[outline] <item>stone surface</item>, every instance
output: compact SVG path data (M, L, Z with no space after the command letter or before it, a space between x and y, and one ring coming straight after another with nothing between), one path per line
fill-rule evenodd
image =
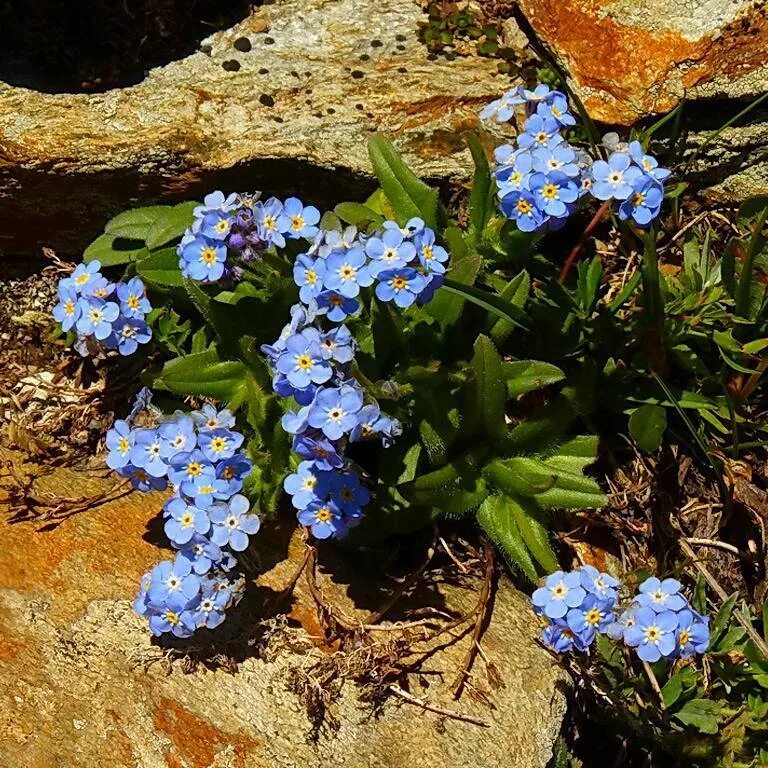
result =
M591 115L597 120L628 125L649 114L669 112L681 99L718 98L752 98L764 92L768 86L768 8L763 0L699 0L674 4L664 0L649 0L639 3L628 0L521 0L520 6L539 37L565 66Z
M141 84L96 95L46 94L0 84L0 249L15 253L45 244L73 254L101 230L108 217L130 205L195 197L218 185L228 189L260 188L275 194L295 192L321 203L347 199L372 187L365 140L376 131L392 135L417 173L436 179L467 175L471 166L460 132L476 127L479 107L497 96L507 81L497 73L495 61L473 57L431 59L415 34L422 12L417 0L281 0L261 7L234 28L211 36L196 54L151 72ZM242 53L234 43L244 36L251 44L250 50Z
M432 658L426 668L445 672L446 681L429 674L429 690L413 679L412 692L436 704L486 719L489 729L442 718L391 698L378 717L370 717L370 706L360 701L354 684L346 684L333 708L340 729L323 729L316 744L308 737L310 726L302 704L285 683L292 670L306 668L325 655L312 641L312 621L301 615L307 590L300 582L291 616L304 624L292 630L292 646L264 659L247 655L235 673L201 668L185 675L179 662L164 665L161 649L151 644L142 620L132 613L129 600L141 575L164 554L153 542L157 533L150 521L162 502L159 496L132 495L71 517L52 530L42 532L30 523L10 524L3 518L0 562L0 765L16 768L90 768L107 764L112 768L354 768L453 768L470 765L474 768L545 768L566 707L561 674L548 656L532 642L535 629L524 597L502 580L492 620L483 638L483 649L500 674L505 687L492 689L480 659L473 670L472 683L488 692L494 708L465 695L454 703L446 686L454 677L469 641L467 637ZM289 541L270 525L263 530L259 588L269 593L286 585L302 547L295 537ZM37 482L74 496L83 492L83 474L57 469ZM350 615L355 610L340 574L323 570L320 587ZM450 609L467 609L477 598L476 588L440 587L438 596ZM23 456L0 448L0 461L22 465ZM111 481L89 478L87 491Z

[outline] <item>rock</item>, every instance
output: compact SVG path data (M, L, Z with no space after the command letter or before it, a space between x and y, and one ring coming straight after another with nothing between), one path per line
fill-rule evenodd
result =
M0 248L14 254L46 244L75 256L98 233L110 216L132 205L197 198L216 186L231 190L260 188L271 194L296 192L319 203L339 202L372 188L366 141L377 130L393 137L418 174L437 180L467 176L472 165L460 134L478 125L477 111L504 90L506 82L491 59L431 57L415 34L422 12L416 0L283 0L261 7L230 30L212 35L194 55L154 70L137 86L92 95L46 94L0 84Z
M567 71L572 84L593 120L626 127L647 116L669 112L683 99L692 103L691 131L687 140L686 160L729 118L768 90L768 10L765 3L748 0L704 0L692 3L671 4L665 0L649 0L640 4L629 0L521 0L519 5L537 37ZM754 195L768 195L768 110L762 107L714 140L687 174L710 198L723 202L740 201Z
M683 99L714 98L752 98L764 92L768 81L768 13L765 4L751 0L709 0L675 5L663 0L649 0L639 3L628 0L521 0L520 6L537 35L566 68L588 111L596 120L628 126L648 114L669 112Z
M437 675L414 676L410 692L434 704L487 720L488 729L442 717L391 697L375 718L353 683L346 683L330 707L339 729L323 727L314 743L304 706L286 683L298 671L330 657L317 643L319 630L313 631L306 586L300 581L291 616L298 625L275 635L264 658L248 646L235 672L165 662L162 649L151 643L144 622L132 613L129 599L141 575L166 554L151 542L157 537L151 521L163 500L159 496L130 495L63 520L54 530L40 531L33 524L0 522L4 541L0 553L0 764L20 768L92 768L107 761L112 768L315 768L332 765L342 768L439 768L450 766L545 768L565 712L564 681L558 667L532 640L536 630L525 598L502 579L491 622L483 637L483 650L500 674L505 687L491 688L483 661L477 659L471 683L488 694L494 708L466 694L455 703L447 689L467 649L468 636L432 657L424 669L446 673L445 682ZM302 552L301 541L270 525L261 532L263 574L255 588L273 596L288 583ZM319 587L350 616L356 614L351 589L323 555ZM447 609L462 610L475 604L477 585L439 586L430 598ZM75 495L83 480L108 487L109 481L57 470L47 476L46 487ZM21 455L0 449L0 458L22 468ZM287 560L275 555L287 550Z

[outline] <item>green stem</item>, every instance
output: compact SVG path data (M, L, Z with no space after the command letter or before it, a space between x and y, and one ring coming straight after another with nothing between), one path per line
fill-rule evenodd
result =
M646 353L651 371L663 371L666 363L664 322L664 306L656 247L656 229L651 227L644 239L642 269L644 313L648 328Z
M768 217L768 206L766 206L758 217L751 237L748 244L746 255L740 274L735 297L735 313L742 317L747 317L749 306L752 283L752 274L754 267L754 262L759 250L762 239L762 230Z

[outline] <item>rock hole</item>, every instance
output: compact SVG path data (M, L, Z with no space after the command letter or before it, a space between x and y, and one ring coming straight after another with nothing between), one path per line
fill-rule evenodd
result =
M234 59L229 59L222 62L222 68L226 71L230 72L234 72L238 71L241 67L240 62Z
M239 37L234 41L233 45L236 50L246 53L252 51L252 45L249 39L245 37Z
M261 94L259 97L259 102L263 105L269 107L274 107L274 98L268 94Z

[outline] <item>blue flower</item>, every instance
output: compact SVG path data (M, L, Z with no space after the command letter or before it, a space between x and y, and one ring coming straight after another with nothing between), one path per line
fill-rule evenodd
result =
M215 478L215 471L213 466L201 451L197 449L178 453L171 457L169 463L168 476L174 484L182 486L182 491L184 491L183 483L190 483L203 476L211 480Z
M360 308L360 304L358 300L354 298L346 297L336 291L330 290L325 290L317 298L318 307L322 309L327 309L327 318L334 322L340 322L350 315L356 314Z
M652 156L645 153L639 141L631 141L628 148L630 157L642 170L647 175L661 183L665 181L671 174L670 170L660 167L657 160Z
M80 317L83 308L81 303L79 302L76 290L72 287L68 288L60 283L58 289L59 302L54 308L52 312L53 316L61 325L62 330L66 332L70 330Z
M419 234L425 229L425 221L419 217L413 217L406 222L405 226L401 227L396 221L390 220L384 221L382 226L385 231L390 230L399 231L405 239L410 239Z
M329 388L321 390L317 395L313 404L309 408L308 422L311 426L322 430L325 435L332 440L339 439L342 435L351 431L357 423L357 415L363 404L363 397L361 391L347 384L337 388Z
M517 140L519 147L524 148L533 147L544 147L549 146L553 139L556 141L563 140L559 133L560 126L554 118L534 114L527 119L524 124L524 132L519 135Z
M292 504L297 509L305 509L312 501L325 499L330 489L330 480L329 473L318 470L311 461L304 461L299 464L296 472L287 476L284 481L283 486L285 490L292 498Z
M264 202L258 201L254 207L254 219L257 225L259 235L266 244L272 244L281 248L285 246L285 239L284 235L286 230L282 228L283 218L283 204L273 197Z
M227 606L228 600L225 594L220 592L215 592L212 586L205 584L199 604L193 609L189 609L185 612L189 616L181 618L193 622L196 628L200 628L205 627L209 629L213 629L221 624L226 618L225 614Z
M533 169L538 172L548 174L554 171L560 172L571 178L575 178L581 175L575 152L569 144L563 142L534 149L531 155Z
M373 279L366 265L366 257L362 248L354 248L344 252L335 252L330 254L327 259L324 283L327 288L334 290L347 297L353 298L359 294L361 288L372 285Z
M193 216L198 219L202 219L208 213L213 210L230 211L238 204L238 195L234 192L226 197L222 191L215 191L208 194L204 199L203 205L196 207L193 211Z
M164 530L169 539L175 544L183 545L189 542L195 533L204 534L210 530L210 521L205 510L189 504L179 497L174 497L165 504L165 509L170 515L164 525Z
M625 632L636 624L635 614L639 608L638 603L634 603L607 627L606 634L616 641L623 640Z
M592 594L588 594L579 606L569 609L566 615L566 622L568 626L581 640L584 645L590 645L598 632L603 633L613 622L612 605L609 601L602 600Z
M384 229L381 237L370 237L366 243L365 249L367 254L372 260L368 267L372 276L377 277L381 271L404 267L416 257L416 249L413 243L405 239L401 229Z
M514 221L521 231L530 232L541 228L546 222L545 214L538 206L538 199L530 192L525 190L513 191L505 194L501 201L501 211L509 218Z
M290 237L312 239L318 231L317 223L320 219L320 212L313 206L305 206L298 198L290 197L284 202L282 215L278 221L278 228Z
M101 265L98 260L93 260L86 264L82 263L77 265L71 276L63 281L67 287L72 287L79 295L86 295L85 290L89 283L97 280L103 276L99 272Z
M310 406L308 405L301 408L297 411L289 411L284 414L281 420L282 427L288 434L298 434L303 432L307 429L310 410Z
M364 406L358 414L357 423L350 435L350 441L354 442L381 436L382 442L386 448L392 442L393 438L401 434L402 430L398 422L381 413L378 404L370 404Z
M580 651L586 650L586 647L581 640L569 627L563 619L558 619L546 625L542 630L541 637L543 643L557 653L565 653L571 650L575 647Z
M130 457L134 442L134 436L129 424L123 420L116 420L112 428L107 432L106 439L106 445L108 452L106 459L107 466L114 470L124 467L130 463Z
M618 213L621 220L633 219L641 227L646 227L659 214L664 195L662 185L651 176L641 175L632 184L633 193L620 204Z
M534 606L539 609L550 619L556 619L564 617L569 609L577 607L581 604L587 594L580 582L580 576L577 572L565 573L559 570L547 577L544 586L535 590L531 598Z
M137 467L132 464L126 464L116 470L119 475L130 479L134 488L142 492L149 492L153 490L164 490L167 486L167 480L165 476L155 477L149 474L145 469Z
M217 280L224 274L224 265L227 255L226 244L199 234L193 241L183 247L181 251L181 261L180 266L184 275L195 280L207 282Z
M344 472L342 473L334 473L331 482L331 497L341 511L348 515L355 516L359 514L360 508L366 505L370 499L370 495L367 489L361 486L356 472Z
M448 259L448 252L441 246L435 244L435 232L427 227L421 234L416 237L414 242L417 250L419 261L424 268L429 272L445 273L445 268L444 264Z
M578 187L568 176L558 171L554 171L548 174L535 173L531 176L530 183L531 191L535 197L538 208L546 214L555 218L562 218L568 215L572 209L571 204L575 202L578 197Z
M134 466L145 470L150 475L154 477L162 477L167 474L168 468L162 456L160 435L153 429L139 429L134 434L134 445L131 451L131 462Z
M347 526L341 513L332 501L322 501L318 500L313 502L304 509L299 512L297 516L299 521L302 525L309 526L313 535L318 539L341 538L347 533Z
M192 538L184 545L180 549L179 556L189 560L193 572L199 575L207 573L217 564L221 561L223 554L219 546L212 542L209 538L195 533Z
M235 419L231 412L227 409L223 409L219 411L211 404L205 403L200 410L191 412L190 416L197 427L201 431L205 431L220 428L232 428L235 424Z
M203 217L200 229L201 234L209 238L216 240L224 240L230 232L233 218L230 214L222 210L215 210L208 213Z
M379 282L375 290L376 296L383 301L393 300L398 307L405 308L412 305L425 286L425 278L414 269L409 267L403 267L398 269L384 270L378 276Z
M583 565L580 570L580 578L581 584L587 592L602 600L608 601L615 604L617 597L617 589L620 582L607 573L603 573L593 566L589 565Z
M312 463L317 470L328 471L343 466L344 460L333 443L321 436L315 437L308 435L295 435L292 445L292 450L302 458Z
M187 611L178 611L167 607L157 612L154 612L149 615L149 628L153 635L158 636L169 632L178 637L183 638L191 637L196 627L193 619Z
M228 490L228 482L207 475L203 475L194 479L183 482L180 488L183 494L192 499L195 505L200 508L207 509L216 500L227 500L231 495Z
M504 93L500 98L493 101L482 109L479 114L480 120L489 120L494 118L499 122L507 122L514 117L515 107L525 103L526 99L522 92L522 88L515 88Z
M655 577L651 577L643 582L640 586L636 600L640 606L649 608L658 613L669 611L680 611L687 607L687 601L680 593L682 586L676 579L668 578L661 581Z
M180 415L172 419L164 422L157 429L160 440L162 457L168 459L180 452L187 452L194 449L197 439L194 424L190 416Z
M340 363L347 363L351 362L354 356L355 346L355 342L349 329L344 325L340 325L320 337L320 345L326 359L331 359Z
M135 277L125 283L120 283L117 287L117 295L120 301L120 310L123 315L130 318L142 319L152 308L150 303L146 297L144 284L139 278Z
M677 650L676 655L682 658L689 658L695 654L703 654L708 648L710 637L708 619L695 614L692 610L684 609L677 614L678 625L676 633Z
M232 457L237 449L242 445L244 437L241 433L233 431L221 427L216 429L201 431L198 437L198 445L207 459L212 462L216 462L223 459L227 459Z
M303 389L313 383L320 384L327 382L333 374L332 366L324 356L316 329L306 329L300 333L289 337L285 344L285 350L277 360L276 367L279 372L285 374L290 384L298 389ZM311 330L315 330L315 334L307 333Z
M244 480L253 469L253 465L249 459L241 454L237 453L231 457L223 460L216 467L216 478L227 483L226 492L230 496L236 493L242 489Z
M526 101L533 102L533 103L544 102L548 100L551 94L560 93L556 91L551 91L549 86L543 83L536 86L533 91L521 87L520 92Z
M147 594L147 601L150 606L168 607L176 611L182 611L190 601L198 595L200 587L200 578L192 572L191 565L187 559L178 556L172 561L163 561L156 566L151 573L151 579Z
M105 277L99 276L90 280L83 288L81 292L83 296L88 296L105 300L115 291L115 284L108 281Z
M298 257L293 270L294 281L300 287L299 296L302 302L308 303L317 296L323 290L324 284L323 280L326 272L326 265L323 259L314 259L307 254L303 254Z
M632 186L642 172L638 167L632 166L630 156L623 152L614 152L610 156L608 161L599 160L593 163L591 170L593 181L591 192L597 199L606 201L610 199L623 200L627 199L633 192Z
M254 514L248 514L250 504L245 496L237 494L224 504L215 504L210 511L210 516L213 526L211 537L212 541L220 546L228 546L235 551L242 551L246 549L249 541L248 536L257 533L260 527L259 518Z
M638 656L642 661L653 662L657 661L662 657L669 657L674 653L676 646L676 631L678 627L678 617L674 612L667 610L658 613L647 607L640 607L634 615L635 623L632 627L627 628L624 634L624 640L627 645L636 648Z
M558 91L552 91L547 97L545 102L542 102L537 105L536 114L544 118L551 118L555 120L561 128L575 125L576 121L574 117L569 111L567 100L564 94Z
M112 324L117 318L119 314L119 306L113 302L105 302L101 299L91 298L79 298L79 303L81 308L80 315L76 322L76 328L79 333L85 336L93 335L97 340L102 341L108 338L112 332Z
M108 346L113 348L116 346L120 355L127 356L133 354L137 349L139 344L145 344L149 342L152 337L152 331L143 320L124 317L119 317L113 324L113 333L104 341Z
M341 232L337 230L331 230L325 233L324 241L327 251L324 255L326 256L332 252L337 250L346 251L361 245L358 238L358 232L356 226L350 225Z
M437 289L443 285L445 278L443 274L434 272L425 275L424 280L424 287L417 297L417 302L421 305L425 305L431 301Z

